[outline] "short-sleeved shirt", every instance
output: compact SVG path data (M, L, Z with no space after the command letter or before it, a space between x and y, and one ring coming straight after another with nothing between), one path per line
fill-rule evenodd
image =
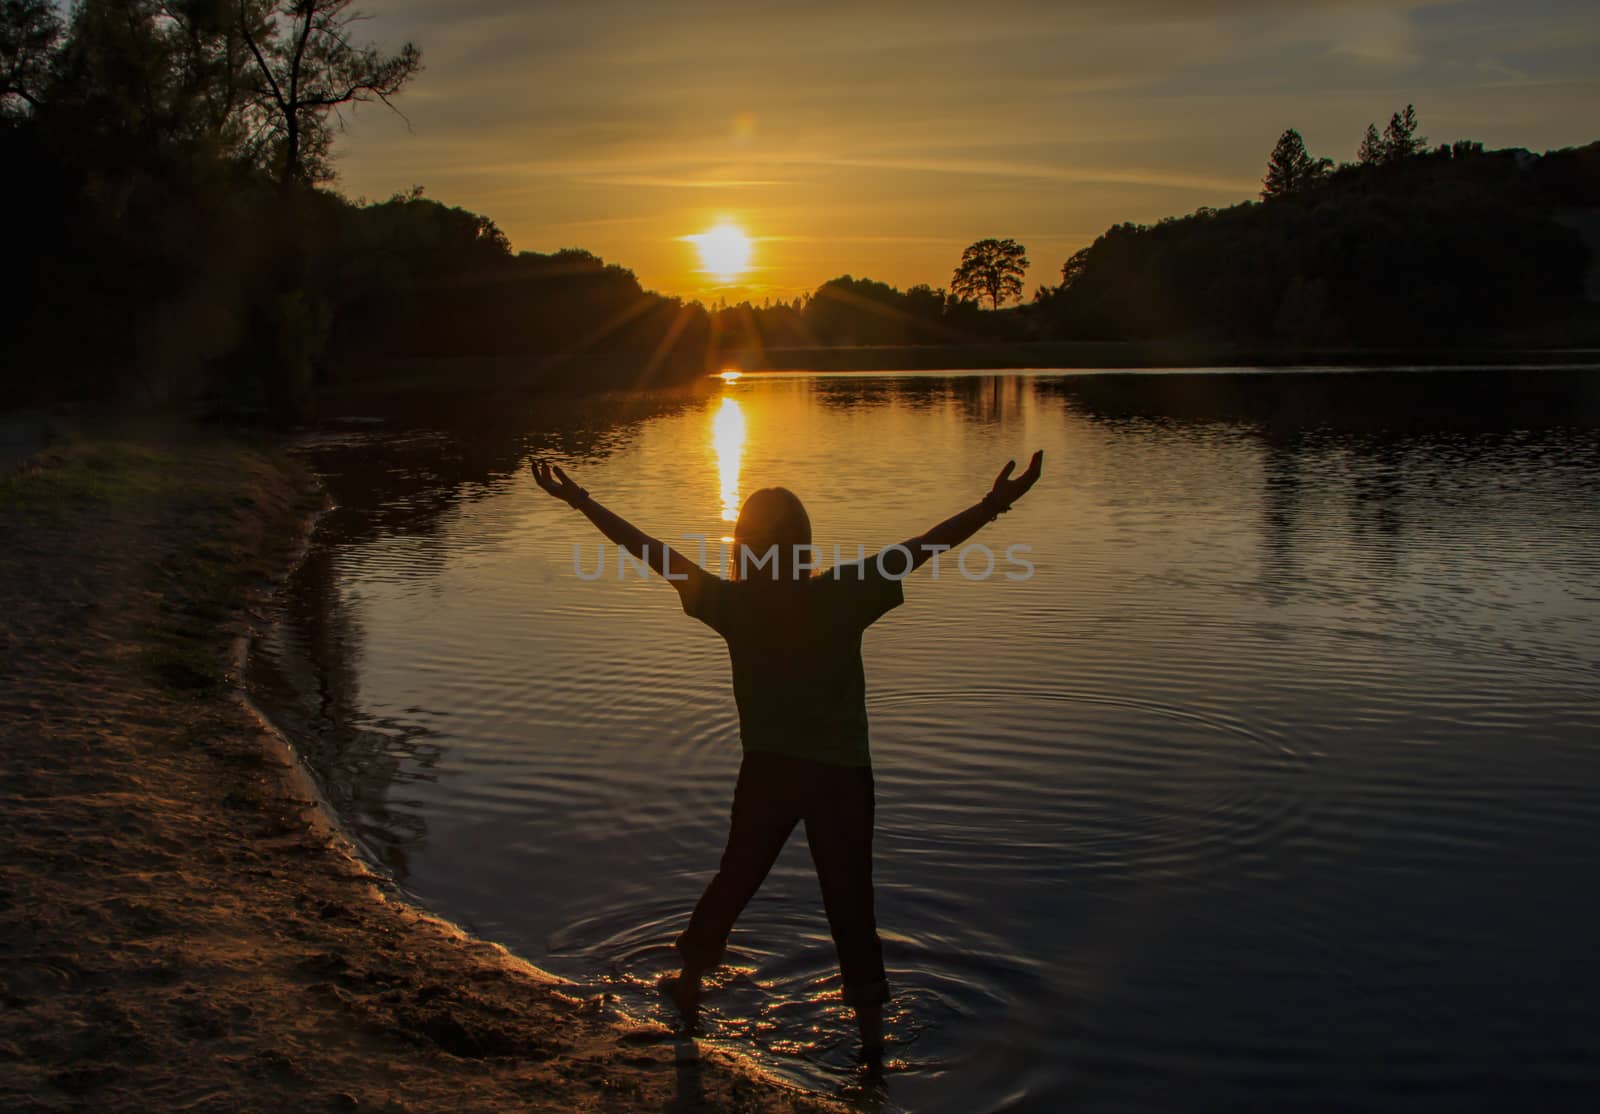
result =
M886 575L871 561L842 565L799 583L783 584L757 579L731 581L707 574L682 585L683 610L721 633L728 646L743 748L850 766L870 766L861 637L867 627L904 600L901 581Z

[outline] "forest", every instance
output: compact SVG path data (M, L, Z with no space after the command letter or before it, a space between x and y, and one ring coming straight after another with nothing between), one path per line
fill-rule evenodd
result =
M645 290L631 271L578 248L516 253L491 218L430 199L417 187L378 202L348 199L333 189L332 143L349 106L391 104L424 71L422 50L408 43L391 52L357 42L359 13L345 0L79 0L65 15L49 0L2 0L0 14L0 189L11 255L0 284L0 406L87 398L161 407L202 402L293 418L306 412L320 384L381 372L392 361L463 357L525 358L549 384L576 388L667 383L703 374L737 350L829 346L940 346L1032 340L1277 340L1334 345L1491 344L1522 328L1561 344L1593 327L1592 303L1583 301L1600 183L1600 144L1537 155L1462 142L1425 147L1408 108L1398 137L1370 131L1356 162L1337 167L1280 138L1261 200L1142 225L1118 224L1062 264L1058 278L1022 302L1017 270L990 283L987 309L959 268L948 289L922 284L906 290L844 274L794 302L705 306Z
M1428 149L1402 127L1399 145L1388 149L1370 126L1356 162L1334 167L1329 160L1307 160L1296 173L1282 174L1275 150L1261 200L1164 220L1153 226L1117 224L1063 264L1060 284L1041 293L1037 303L1043 331L1055 338L1114 340L1173 336L1341 345L1494 344L1519 328L1536 337L1543 326L1555 342L1593 323L1592 305L1583 300L1593 252L1585 242L1600 203L1600 143L1538 155L1522 150L1485 151L1481 143L1461 141ZM1299 136L1291 130L1279 144L1293 147Z

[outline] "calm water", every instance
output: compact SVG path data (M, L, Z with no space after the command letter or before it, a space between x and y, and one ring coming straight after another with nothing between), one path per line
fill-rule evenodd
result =
M725 650L660 581L577 578L572 547L592 566L599 540L581 517L537 491L524 463L535 452L561 459L598 498L659 536L725 535L738 500L756 486L784 482L808 501L820 544L875 548L905 539L979 497L1006 458L1045 448L1044 481L980 539L1033 547L1031 580L915 574L903 605L864 639L878 786L877 904L896 996L889 1024L896 1061L881 1086L861 1080L803 834L798 832L742 921L706 1005L705 1030L808 1086L910 1111L1591 1108L1597 1094L1600 914L1600 372L748 377L687 398L498 406L493 414L330 426L304 448L338 499L252 668L256 692L305 749L346 824L419 900L546 967L662 1018L652 985L719 855L739 752Z

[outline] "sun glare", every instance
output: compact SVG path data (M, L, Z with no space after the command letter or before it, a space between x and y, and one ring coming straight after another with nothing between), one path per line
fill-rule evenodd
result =
M745 415L737 400L725 396L712 421L712 443L717 460L722 504L722 519L727 522L736 522L739 510L739 474L746 433Z
M743 230L730 222L724 222L703 233L684 238L695 245L699 254L703 271L722 281L731 281L748 270L752 253L752 242Z

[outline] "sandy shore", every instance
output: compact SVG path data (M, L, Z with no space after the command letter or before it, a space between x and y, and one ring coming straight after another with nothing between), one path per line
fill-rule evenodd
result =
M266 448L189 430L143 431L136 437L77 437L32 456L0 484L0 802L0 1108L26 1110L794 1110L829 1109L663 1029L640 1023L394 897L322 816L292 755L242 698L236 659L264 592L289 566L322 499L310 478Z

